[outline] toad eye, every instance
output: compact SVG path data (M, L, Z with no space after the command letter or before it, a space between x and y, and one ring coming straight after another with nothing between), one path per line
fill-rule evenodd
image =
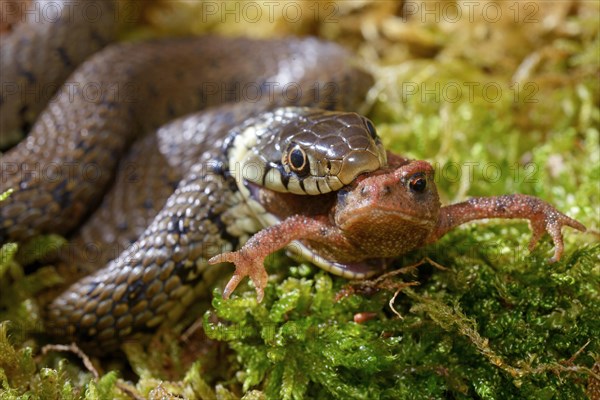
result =
M365 118L365 124L370 135L373 139L377 139L377 133L375 128L372 122L369 120Z
M419 173L412 175L409 180L409 186L410 190L416 193L423 193L425 190L427 186L427 180L424 174L422 173Z
M300 146L296 145L289 150L288 157L288 162L290 166L290 169L298 174L300 174L308 172L308 163L307 156L304 150Z

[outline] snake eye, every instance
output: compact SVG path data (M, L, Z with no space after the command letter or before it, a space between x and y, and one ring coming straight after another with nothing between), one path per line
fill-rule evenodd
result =
M290 169L298 174L307 172L308 163L307 156L304 150L297 145L289 151L288 156L288 160L290 167Z
M369 120L365 118L365 122L368 132L369 130L370 136L374 139L378 138L377 137L377 133L375 128L372 122Z
M413 192L418 193L423 193L425 190L427 186L427 180L424 174L422 173L417 173L410 177L409 182L409 187Z

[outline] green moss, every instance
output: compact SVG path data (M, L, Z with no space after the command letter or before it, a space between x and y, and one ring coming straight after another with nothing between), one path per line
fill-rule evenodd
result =
M371 384L368 378L375 378L380 372L393 366L395 358L389 345L376 339L380 333L352 322L352 307L365 300L357 297L351 301L333 303L334 293L330 276L320 271L313 280L289 278L278 287L270 286L264 302L258 305L251 291L247 296L224 302L216 291L213 303L219 322L211 322L212 310L205 315L205 329L209 338L228 341L237 354L237 362L243 366L243 373L238 376L246 390L265 382L265 393L268 398L298 399L309 393L345 395L360 398L372 398L382 394L382 390ZM364 384L351 383L358 375L362 376Z
M11 188L1 193L0 194L0 202L5 200L5 199L9 197L14 190Z
M117 395L116 388L117 374L113 372L106 374L96 381L87 378L84 384L80 387L76 387L73 382L77 382L72 369L65 360L61 360L54 368L43 367L34 357L34 352L32 348L27 346L15 346L8 334L7 323L1 323L0 328L0 399L57 399L66 400L75 399L98 400L113 398Z
M30 338L31 333L40 331L42 324L39 311L39 306L35 300L35 296L43 290L56 285L62 281L53 267L40 267L35 273L25 274L22 265L26 264L21 259L31 262L42 260L47 254L54 251L65 243L64 239L54 235L41 236L21 246L14 243L8 243L0 247L0 294L0 321L10 321L7 327L11 336L20 344Z
M224 302L215 291L214 309L205 315L205 330L211 339L227 341L237 356L230 361L239 366L237 377L245 390L255 387L262 388L267 398L436 398L450 395L460 398L482 397L487 398L581 398L584 394L584 385L599 349L597 338L600 323L594 316L600 312L597 290L600 280L594 260L600 255L600 245L571 254L548 274L544 259L534 256L516 259L502 267L484 264L474 265L472 260L448 254L445 272L425 268L423 284L415 289L403 289L394 306L402 312L403 320L389 312L387 303L393 292L382 291L371 297L354 294L337 302L332 300L347 281L319 272L311 279L290 277L278 285L269 285L263 304L256 304L253 291L249 290L240 297ZM366 311L375 313L376 318L361 325L353 321L353 314ZM435 254L452 249L454 242L450 238L433 250ZM564 363L588 343L583 353L571 363ZM425 249L422 254L434 255Z

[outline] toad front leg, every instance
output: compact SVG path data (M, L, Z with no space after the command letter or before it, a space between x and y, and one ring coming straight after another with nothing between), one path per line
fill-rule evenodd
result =
M270 254L283 248L295 240L310 238L310 239L335 244L340 248L351 248L350 244L343 235L341 231L330 223L327 216L309 216L294 215L277 224L260 231L250 238L239 251L224 253L213 257L209 260L209 264L228 262L234 263L236 267L234 274L226 286L222 296L227 299L244 277L249 276L256 288L258 302L262 301L268 277L264 265L265 258Z
M555 247L553 256L549 262L558 261L562 255L564 247L561 231L562 226L568 226L581 231L586 231L585 226L555 209L554 207L538 198L526 195L515 194L490 197L479 197L470 199L466 201L441 208L436 229L432 232L427 241L433 243L449 231L460 225L473 220L489 218L508 218L529 219L532 230L532 237L528 248L532 250L545 232L551 236Z

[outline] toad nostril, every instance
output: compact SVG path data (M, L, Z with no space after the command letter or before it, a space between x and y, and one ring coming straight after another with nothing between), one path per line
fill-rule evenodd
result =
M360 192L361 196L365 197L366 196L369 194L369 191L367 187L365 186L361 188Z
M390 194L392 191L392 190L391 186L387 185L384 185L381 189L381 195L385 196L386 195Z

